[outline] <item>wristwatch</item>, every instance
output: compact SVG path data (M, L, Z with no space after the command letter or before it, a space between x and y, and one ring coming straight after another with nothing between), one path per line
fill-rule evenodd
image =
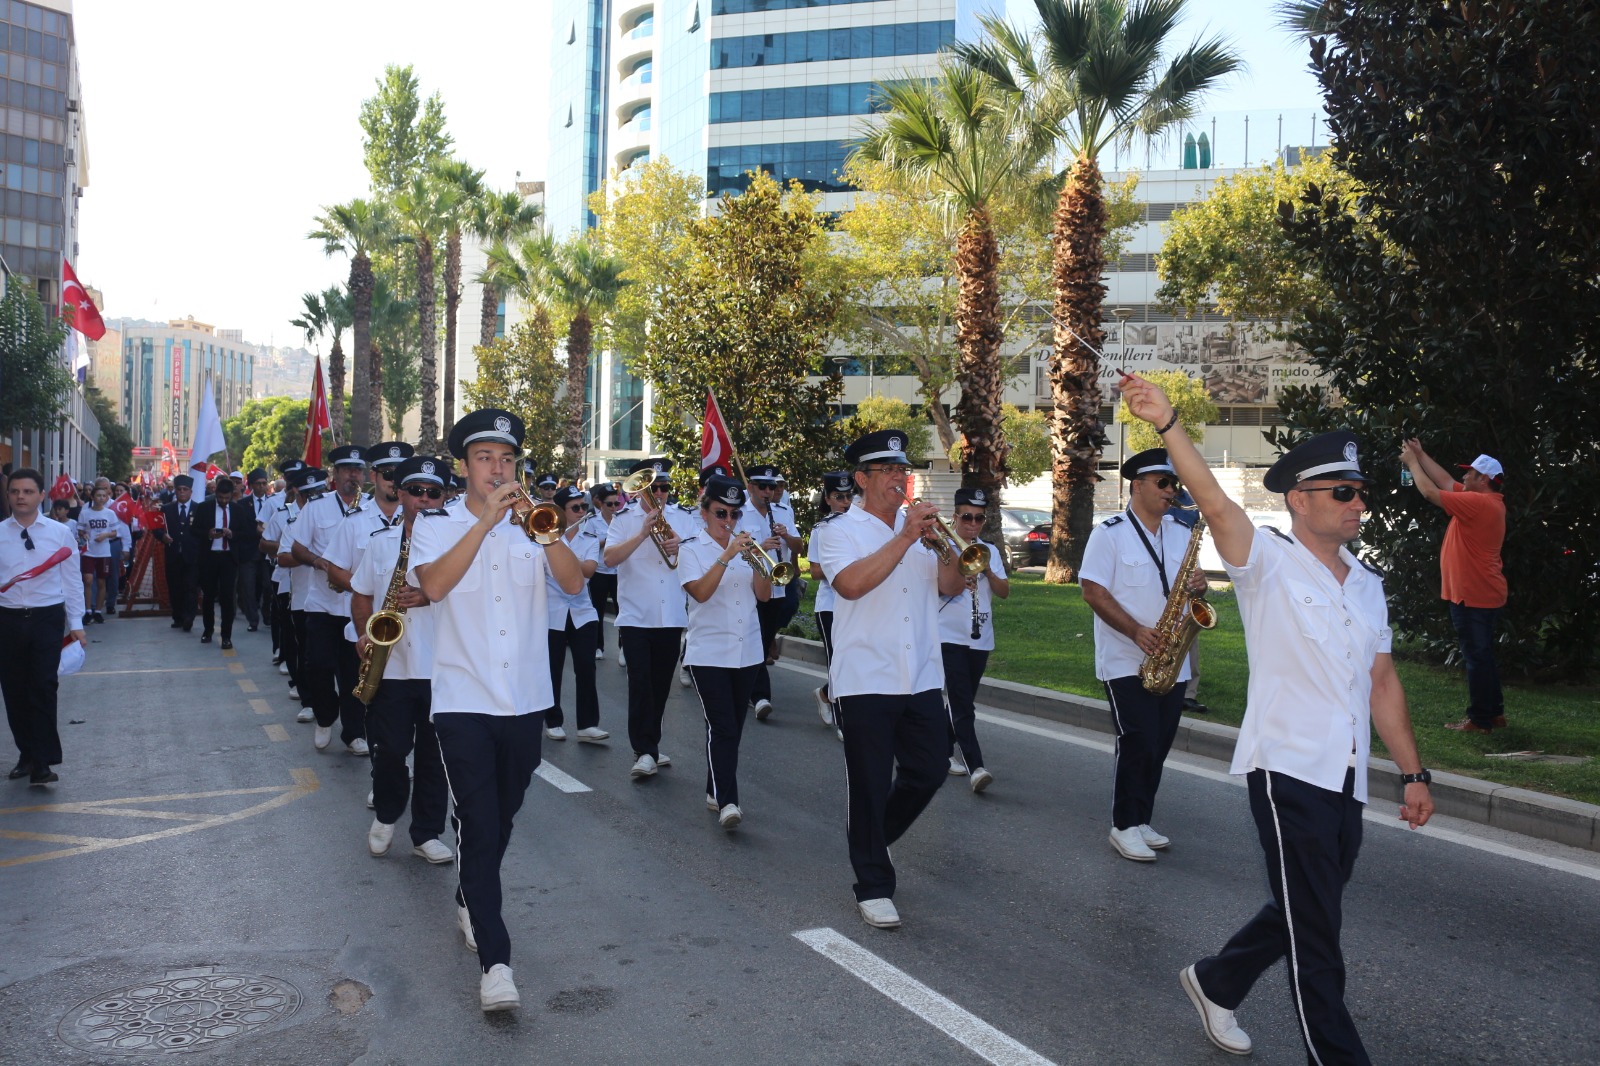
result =
M1431 784L1431 772L1425 768L1420 773L1412 774L1401 774L1400 779L1403 785L1414 783Z

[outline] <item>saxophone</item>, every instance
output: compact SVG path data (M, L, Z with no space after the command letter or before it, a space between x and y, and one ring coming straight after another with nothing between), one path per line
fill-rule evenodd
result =
M392 646L403 637L405 630L405 610L398 603L400 593L404 586L407 569L410 535L408 530L403 535L398 558L380 609L369 616L364 631L371 644L368 657L360 666L356 685L353 694L362 704L370 704L378 691Z
M1167 602L1155 629L1161 641L1160 651L1143 659L1138 674L1146 690L1164 696L1174 687L1180 667L1199 631L1215 628L1216 611L1204 598L1204 593L1192 594L1186 588L1197 564L1198 553L1205 526L1205 519L1200 519L1194 527L1189 544L1171 588Z

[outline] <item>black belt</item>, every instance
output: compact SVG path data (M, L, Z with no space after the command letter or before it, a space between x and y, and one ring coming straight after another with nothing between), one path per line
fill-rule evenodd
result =
M32 617L37 614L41 616L48 611L64 611L64 602L55 604L36 607L10 607L0 606L0 615L24 618Z

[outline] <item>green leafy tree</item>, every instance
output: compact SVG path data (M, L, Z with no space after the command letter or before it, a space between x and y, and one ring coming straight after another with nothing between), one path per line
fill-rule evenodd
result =
M114 481L125 481L132 472L132 458L133 438L121 421L111 400L92 385L85 390L86 400L99 421L100 433L97 452L97 473Z
M390 64L376 81L376 93L362 102L359 119L363 132L363 161L370 175L373 191L381 197L395 196L435 163L446 159L454 142L447 130L442 97L436 92L424 101L411 65L400 66Z
M1321 4L1322 30L1309 49L1336 139L1333 162L1361 187L1371 227L1356 224L1336 191L1308 187L1286 222L1292 244L1312 258L1332 295L1290 336L1326 374L1342 405L1312 390L1289 390L1281 402L1290 428L1269 434L1280 445L1310 431L1339 426L1356 430L1366 442L1362 466L1378 475L1397 470L1399 443L1416 435L1432 455L1463 461L1486 451L1505 464L1508 525L1503 557L1510 592L1500 661L1521 668L1554 667L1573 677L1594 665L1600 642L1600 538L1588 474L1600 469L1600 437L1587 413L1600 409L1600 171L1594 164L1594 135L1600 127L1600 40L1591 6L1545 0L1490 6L1414 1L1383 5ZM1437 554L1446 516L1411 491L1379 492L1362 540L1389 573L1390 617L1401 630L1450 644L1436 582Z
M279 396L251 402L261 405L252 412L248 403L238 416L224 423L224 432L232 447L233 435L229 434L230 425L248 416L251 420L248 440L241 457L241 469L248 471L259 466L274 472L290 459L300 458L304 456L306 422L310 402Z
M64 321L51 318L32 285L14 278L6 287L5 297L0 300L0 427L6 429L40 430L57 428L75 380L61 353L69 330Z
M392 439L402 439L405 418L416 405L420 392L420 378L414 344L416 313L415 305L396 294L395 287L382 272L375 277L372 306L372 359L382 367L381 389L383 398L382 407Z
M330 410L341 411L345 409L345 391L346 359L342 344L342 333L351 326L351 304L344 290L333 286L320 293L305 293L302 298L305 311L301 316L291 320L290 324L301 329L308 344L312 344L320 356L321 338L326 335L332 338L328 362L328 373ZM342 425L332 427L335 442L349 438L348 427Z
M274 416L282 405L291 401L287 397L275 396L247 400L238 413L222 421L227 452L230 456L239 457L240 469L249 470L249 466L243 465L251 444L265 421Z
M1009 461L1012 479L1018 483L1030 481L1049 471L1051 466L1051 448L1049 418L1041 411L1026 411L1008 403L1002 406L1002 429L1012 449ZM949 457L952 464L959 464L964 442L957 440L950 450Z
M847 442L871 432L890 428L900 430L906 435L905 453L919 464L934 448L934 429L928 420L903 401L885 396L872 396L861 400L853 414L842 420L840 427L842 439ZM836 463L831 469L839 468Z
M1181 370L1150 371L1143 376L1163 389L1171 401L1182 426L1191 440L1198 444L1203 440L1205 426L1218 417L1218 409L1211 399L1202 379L1191 376ZM1119 400L1115 418L1117 422L1127 425L1127 447L1135 452L1162 447L1162 441L1153 426L1132 416L1125 400Z
M555 332L544 319L513 325L508 334L474 350L479 374L473 381L464 383L464 396L471 409L494 407L510 411L522 418L526 426L525 456L542 470L554 467L556 451L564 430L564 413L555 401L564 376L554 356Z
M628 283L622 276L625 266L623 259L605 254L592 239L578 237L557 247L544 274L543 295L568 321L566 341L566 427L563 439L564 458L568 469L572 469L583 452L585 441L583 430L587 375L589 369L596 319L602 324Z

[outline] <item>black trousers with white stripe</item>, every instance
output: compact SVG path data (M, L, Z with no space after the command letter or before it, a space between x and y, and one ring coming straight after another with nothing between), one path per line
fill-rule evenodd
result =
M785 608L785 600L780 596L774 595L770 600L758 602L756 606L762 642L763 662L756 667L756 677L750 697L752 701L773 698L769 669L764 660L775 648L775 638L782 624L781 617Z
M1171 749L1182 714L1184 691L1179 685L1163 696L1146 691L1137 675L1105 681L1116 736L1112 820L1115 828L1121 830L1151 823L1155 798L1159 787L1165 760Z
M341 723L340 739L347 744L358 738L365 738L366 708L353 696L360 664L353 644L344 638L344 628L349 622L349 618L309 610L306 614L306 646L303 650L301 692L303 704L309 698L318 726L330 727L336 722Z
M681 650L682 628L653 628L626 626L618 628L618 641L627 660L628 688L628 728L630 743L635 756L647 754L658 758L663 717Z
M597 620L579 627L574 625L569 611L563 630L547 629L549 659L554 705L546 711L546 727L564 726L565 717L560 703L565 663L569 648L572 656L576 706L576 729L598 727L600 714L596 682L595 651L603 623Z
M366 729L371 752L374 813L379 822L395 825L410 804L410 835L414 846L443 835L447 804L447 789L439 746L430 718L431 700L431 681L427 679L385 679L380 685L366 713ZM415 782L405 760L415 752Z
M738 803L737 770L739 746L758 667L752 666L740 668L693 666L688 667L705 716L707 741L707 794L713 797L719 808Z
M1344 1001L1345 969L1340 944L1343 888L1352 875L1362 838L1362 804L1353 798L1354 768L1347 772L1342 792L1334 792L1279 773L1256 768L1247 777L1251 809L1265 856L1273 900L1232 937L1219 953L1195 963L1196 975L1206 996L1224 1009L1237 1009L1260 975L1281 958L1288 958L1291 994L1310 1063L1320 1066L1363 1066L1370 1062Z
M941 649L945 675L945 692L950 721L950 734L954 746L960 746L966 767L973 770L985 766L975 727L975 701L976 691L986 669L989 652L961 644L943 643Z

